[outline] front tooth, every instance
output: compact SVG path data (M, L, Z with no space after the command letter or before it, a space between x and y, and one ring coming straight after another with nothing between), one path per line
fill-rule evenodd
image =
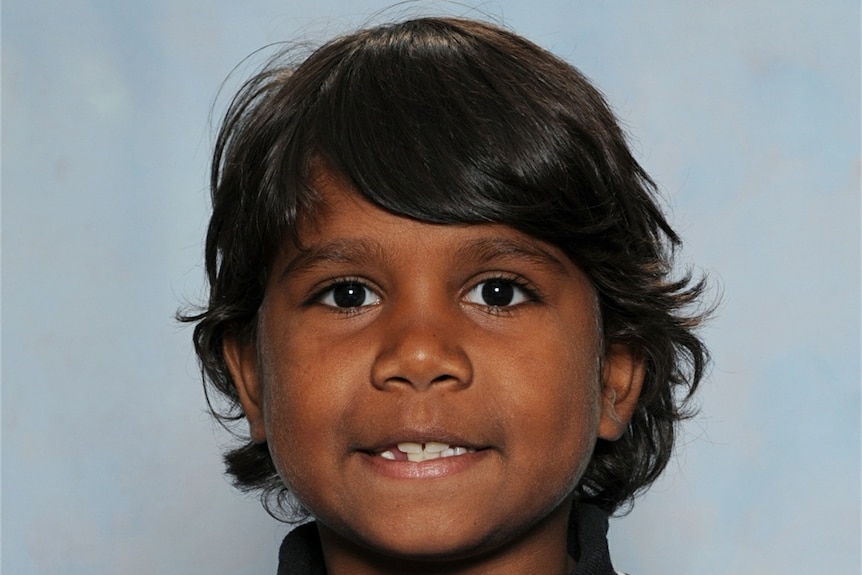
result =
M472 449L457 446L453 447L448 444L439 442L427 442L423 444L412 442L403 442L397 444L398 450L407 455L408 461L415 462L421 462L444 457L449 457L466 454L475 451ZM394 454L388 451L380 454L386 459L394 459Z

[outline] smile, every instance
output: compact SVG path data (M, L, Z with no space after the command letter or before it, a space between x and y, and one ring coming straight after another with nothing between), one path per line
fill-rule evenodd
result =
M452 445L440 442L427 442L423 443L411 442L402 442L391 448L381 451L377 455L382 458L394 461L401 461L420 462L443 458L458 456L476 452L476 449L460 446Z

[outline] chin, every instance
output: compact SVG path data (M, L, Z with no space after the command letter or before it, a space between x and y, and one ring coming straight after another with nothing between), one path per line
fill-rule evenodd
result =
M403 521L389 522L385 525L364 527L347 533L342 533L342 537L355 542L362 547L375 551L381 558L409 562L427 562L438 563L455 560L461 560L487 553L495 547L491 534L476 531L473 522L469 521L453 524L445 520L424 518L417 521Z

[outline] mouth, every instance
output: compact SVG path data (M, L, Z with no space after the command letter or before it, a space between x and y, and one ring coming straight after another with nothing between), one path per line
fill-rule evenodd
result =
M388 460L397 461L423 462L437 459L455 457L477 452L475 448L434 441L426 442L400 442L394 445L372 452L372 455Z

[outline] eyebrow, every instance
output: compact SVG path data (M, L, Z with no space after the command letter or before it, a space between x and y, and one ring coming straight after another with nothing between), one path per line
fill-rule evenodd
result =
M376 242L358 238L351 239L337 239L301 249L285 266L279 275L278 281L284 281L287 277L310 272L318 267L333 264L349 264L363 267L373 261L387 260L387 252ZM537 243L526 240L499 236L488 238L480 238L466 241L454 251L454 261L472 261L482 264L489 264L500 260L519 259L561 274L566 273L566 267L561 259Z
M563 261L549 250L535 242L516 238L500 237L482 238L467 242L456 251L456 256L459 260L470 259L482 264L487 264L500 259L516 259L525 260L534 265L547 268L556 273L566 273L567 269Z
M359 239L337 239L306 248L300 248L298 252L285 266L279 275L279 281L283 281L289 276L313 271L314 268L328 264L352 264L360 266L378 258L386 258L385 253L381 246L375 242Z

